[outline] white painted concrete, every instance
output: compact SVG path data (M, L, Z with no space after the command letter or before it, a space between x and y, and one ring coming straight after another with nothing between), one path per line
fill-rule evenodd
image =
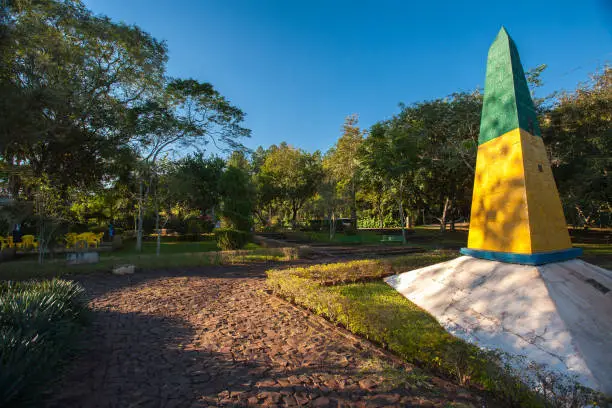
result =
M121 275L134 274L135 270L135 265L130 264L126 264L124 265L120 265L113 268L111 272L112 273L116 275Z
M69 265L86 264L99 262L99 252L73 252L71 253L67 253L66 257L68 266Z
M576 377L585 385L612 395L612 272L578 260L535 266L510 264L462 256L453 260L386 278L386 282L407 298L432 314L450 332L458 337L488 349L500 349L515 355L522 355L535 362L546 364L550 368Z

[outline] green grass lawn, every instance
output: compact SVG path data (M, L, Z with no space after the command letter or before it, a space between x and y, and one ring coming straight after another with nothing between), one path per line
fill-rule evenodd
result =
M0 280L24 280L36 278L48 278L59 277L67 274L86 273L101 271L110 271L113 267L123 264L134 264L137 268L152 269L166 269L212 265L270 261L283 261L298 258L297 250L282 248L261 248L258 244L248 243L243 250L235 251L219 251L215 241L187 242L169 242L162 242L161 252L159 258L155 252L156 246L155 242L145 242L142 254L136 252L133 246L134 242L128 242L123 249L111 252L101 252L100 261L94 264L72 265L66 265L65 254L57 254L54 259L46 260L44 264L40 265L35 254L23 256L17 259L0 263Z
M192 242L169 240L162 239L160 247L160 254L168 254L193 253L219 251L220 249L215 240L211 240ZM101 257L112 255L112 256L131 255L151 255L156 254L156 250L157 244L155 240L143 242L143 250L139 253L135 247L135 241L130 241L126 242L121 250L110 252L102 252ZM251 250L260 248L260 246L254 243L248 243L244 249L247 250Z
M461 230L440 232L438 229L429 227L416 227L407 231L406 239L409 246L423 247L428 249L459 248L466 246L467 242L467 230ZM318 231L290 232L286 233L289 238L295 238L320 243L326 243L342 245L351 244L373 244L396 245L402 245L402 242L382 242L383 235L389 235L370 230L359 230L355 235L348 235L341 232L336 233L333 239L330 240L328 232ZM395 234L399 235L401 230L398 228Z

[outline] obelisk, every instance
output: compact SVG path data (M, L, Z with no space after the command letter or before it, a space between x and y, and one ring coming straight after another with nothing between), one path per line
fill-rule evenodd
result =
M569 259L578 256L581 250L572 248L560 201L542 139L534 108L515 44L503 27L489 51L468 244L462 251L466 256L387 277L385 281L402 295L434 316L445 329L454 335L488 350L498 349L510 356L525 356L524 364L516 372L529 383L534 372L530 367L538 367L562 374L554 382L561 390L577 381L583 385L612 395L612 318L612 272L578 259ZM511 359L515 365L522 359Z
M468 246L460 252L474 257L512 263L536 265L567 260L579 256L582 249L572 248L561 203L543 141L534 106L516 46L503 26L489 50L487 64L484 98L480 130L468 242Z

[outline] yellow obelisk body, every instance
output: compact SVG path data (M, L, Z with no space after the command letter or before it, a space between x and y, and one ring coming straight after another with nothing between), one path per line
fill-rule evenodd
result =
M569 259L579 255L580 251L572 248L560 200L539 128L535 111L516 46L503 27L489 50L484 100L479 140L468 243L468 248L462 249L462 253L478 257L516 263L539 264Z

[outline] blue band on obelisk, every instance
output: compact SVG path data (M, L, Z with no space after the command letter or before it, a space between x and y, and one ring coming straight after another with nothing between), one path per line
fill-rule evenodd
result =
M510 263L532 265L539 265L548 263L566 261L582 255L582 248L571 248L557 251L545 252L530 254L522 254L503 252L480 250L465 248L461 248L460 252L465 255L488 260Z

